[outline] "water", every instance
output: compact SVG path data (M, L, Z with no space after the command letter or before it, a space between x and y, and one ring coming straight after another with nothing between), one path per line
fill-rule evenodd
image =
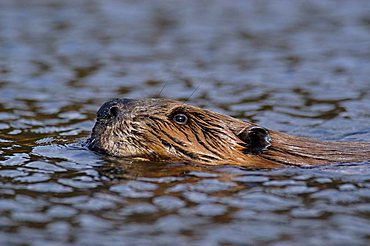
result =
M370 241L370 162L307 169L293 168L274 170L246 170L231 166L219 167L150 163L134 163L96 154L81 147L81 143L87 138L94 123L95 112L103 102L116 97L142 98L156 96L185 100L195 91L188 103L258 123L263 126L288 133L333 140L370 141L370 1L364 1L245 1L87 1L5 0L0 3L0 245L286 245L368 245Z

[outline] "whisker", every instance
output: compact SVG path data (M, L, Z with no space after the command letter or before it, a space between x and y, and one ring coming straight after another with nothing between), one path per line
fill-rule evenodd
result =
M195 93L200 87L200 85L198 85L191 94L183 103L184 104L188 102Z
M162 84L162 86L160 90L159 91L152 94L151 97L156 98L161 98L163 92L167 85L167 82L163 81Z
M167 82L163 82L163 85L157 97L161 97L161 95L167 85Z

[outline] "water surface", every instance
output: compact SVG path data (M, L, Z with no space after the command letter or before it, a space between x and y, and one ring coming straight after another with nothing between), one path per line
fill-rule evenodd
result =
M269 128L290 133L330 140L370 141L370 1L259 1L117 1L88 1L6 0L0 3L0 245L325 245L368 245L370 241L370 162L354 163L307 169L295 168L272 170L248 170L230 166L218 167L180 164L136 163L99 155L82 148L81 143L87 138L94 123L95 113L103 102L116 97L144 98L158 96L188 101L192 104L254 122Z

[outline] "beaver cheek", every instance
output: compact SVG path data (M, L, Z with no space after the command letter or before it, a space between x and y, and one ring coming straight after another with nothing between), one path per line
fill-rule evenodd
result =
M124 152L125 148L124 143L123 143L120 141L114 141L111 147L112 155L117 156L125 156L125 150Z
M257 155L262 153L268 149L271 145L272 139L270 135L268 130L264 128L256 126L252 126L243 130L242 132L237 135L239 139L240 139L244 142L243 147L243 153Z

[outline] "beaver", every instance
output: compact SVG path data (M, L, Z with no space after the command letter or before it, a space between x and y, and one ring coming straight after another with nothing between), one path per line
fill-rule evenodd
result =
M186 104L175 100L154 98L146 99L114 99L103 104L97 113L97 119L88 142L88 148L95 151L113 156L129 158L140 160L157 161L218 165L233 165L251 168L272 168L288 166L315 166L335 163L358 162L370 159L370 143L359 142L324 141L303 137L290 135L272 130L222 114Z

